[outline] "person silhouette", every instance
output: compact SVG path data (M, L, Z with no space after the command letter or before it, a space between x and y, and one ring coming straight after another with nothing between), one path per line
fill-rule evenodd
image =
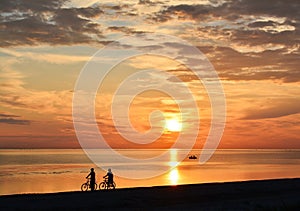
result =
M107 187L109 187L111 185L113 185L113 174L110 168L109 168L107 173L104 177L103 175L103 178L107 178L108 180L108 186Z
M90 187L91 191L94 191L95 185L95 180L96 176L94 170L94 168L91 168L91 170L89 174L86 178L90 178Z

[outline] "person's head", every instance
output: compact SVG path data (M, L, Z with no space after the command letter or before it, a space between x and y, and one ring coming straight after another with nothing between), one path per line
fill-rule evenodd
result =
M91 168L91 171L94 171L94 168Z
M111 169L109 167L108 172L111 172Z

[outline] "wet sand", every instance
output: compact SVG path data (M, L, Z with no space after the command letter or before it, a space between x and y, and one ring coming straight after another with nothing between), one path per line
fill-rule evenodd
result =
M197 210L266 210L270 209L283 210L299 210L300 206L300 178L295 179L283 179L237 182L215 183L169 186L165 186L138 188L127 188L121 189L90 192L68 192L41 194L22 194L16 195L0 196L0 210L59 210L63 209L68 210L98 210L102 209L145 210L167 210L171 209L179 210L191 208Z

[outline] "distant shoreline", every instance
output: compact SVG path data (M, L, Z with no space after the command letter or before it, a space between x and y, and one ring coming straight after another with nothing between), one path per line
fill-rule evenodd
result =
M37 194L26 194L8 195L0 196L0 209L3 210L53 210L63 208L68 210L73 209L139 209L143 208L150 209L182 209L191 208L201 210L213 209L224 210L267 209L294 210L300 207L300 177L293 179L284 179L258 180L239 182L211 183L201 184L170 186L144 187L134 188L125 188L108 191L82 192L68 192Z

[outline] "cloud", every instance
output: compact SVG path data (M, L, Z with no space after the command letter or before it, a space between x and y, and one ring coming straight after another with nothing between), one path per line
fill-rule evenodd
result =
M180 21L184 19L192 20L191 25L196 24L200 40L205 41L209 40L209 44L214 45L222 40L232 43L239 43L242 45L255 46L263 44L281 44L289 46L297 43L299 35L299 22L300 12L296 8L300 6L299 1L295 0L286 3L281 0L276 0L272 2L272 5L265 1L255 1L243 0L241 1L227 1L226 3L217 5L218 6L206 4L208 5L199 4L193 5L183 4L174 6L170 6L156 13L153 18L158 22L163 22L174 19ZM189 36L181 31L177 31L184 36ZM192 34L194 41L195 39L195 34Z
M300 51L298 39L300 34L299 25L300 27L300 12L297 8L300 6L300 2L296 0L292 0L287 2L280 0L273 0L271 6L269 2L256 0L252 1L248 0L242 0L240 1L228 1L217 4L184 4L165 6L158 12L152 15L151 20L164 25L169 24L176 19L177 23L176 34L188 40L204 52L215 67L222 79L229 80L280 80L283 82L300 82L299 57ZM183 31L179 24L184 24L186 28Z
M267 1L253 0L242 0L237 2L233 1L227 4L224 4L224 6L232 11L239 11L239 13L245 14L266 15L283 17L287 17L293 19L300 16L299 5L300 7L300 2L296 0L290 0L286 1L278 0L273 0L271 4Z
M32 122L30 120L18 119L20 116L21 118L21 116L10 114L8 114L0 113L0 123L6 124L23 125L28 125Z
M5 55L17 58L27 59L35 61L46 62L54 64L70 64L80 62L85 62L89 60L90 56L70 55L63 54L59 53L49 53L35 52L25 51L27 52L21 51L17 51L12 49L2 48L0 52L5 54Z
M237 80L241 81L258 80L275 80L289 83L294 82L300 82L299 58L298 52L286 53L287 49L268 50L255 52L250 52L246 53L240 52L228 46L229 47L199 47L199 49L205 53L218 72L220 77L225 80Z
M65 0L49 0L45 2L41 1L29 0L24 1L8 0L2 0L0 4L1 11L6 12L10 12L16 9L16 8L21 11L26 11L28 10L36 12L36 11L40 11L45 12L43 11L48 11L54 8L58 8L63 5L64 1Z
M110 26L106 29L113 32L122 32L122 33L130 35L131 34L139 34L144 33L144 31L140 31L133 28L122 26Z
M265 108L253 110L249 110L243 118L240 119L251 120L262 119L275 118L287 116L291 115L298 114L300 113L300 106L299 108L300 100L298 99L287 99L285 103L280 102L280 103L275 102L271 103L276 105L268 106Z
M2 106L11 108L27 110L28 111L34 111L38 113L59 115L66 114L70 114L70 109L72 96L71 92L67 90L59 91L46 91L28 90L20 87L19 90L14 90L12 89L9 95L5 92L0 95L0 99L2 103Z
M1 88L0 97L1 106L5 109L7 108L20 110L27 112L36 112L40 114L46 115L51 119L54 115L58 116L65 115L71 116L70 110L73 93L69 89L57 90L56 91L50 90L43 90L32 88L26 86L26 76L24 72L16 70L12 63L8 62L2 62L0 66L1 67L0 76L0 90ZM30 59L36 59L44 62L46 61L50 62L63 63L69 62L70 63L74 60L78 59L79 61L83 60L85 58L79 60L78 56L68 56L60 58L54 54L39 54L33 51L32 53L20 51L8 50L6 52L15 57L21 56L21 58ZM7 114L2 114L1 118L3 118L2 122L13 124L14 123L25 124L30 122L23 122L16 116L3 116ZM7 60L6 57L3 61Z
M26 88L24 80L25 76L20 72L13 69L13 68L6 64L6 66L1 66L2 70L0 73L0 89L1 87L0 98L1 106L5 108L16 109L20 109L30 111L34 111L40 113L49 114L49 113L58 115L63 114L70 114L69 106L65 106L71 102L72 97L72 93L70 90L52 91L46 91Z
M300 13L298 9L300 4L298 0L291 0L287 2L280 0L274 0L271 5L268 1L252 0L242 0L238 1L226 1L225 3L216 5L208 4L195 4L191 5L187 4L183 4L174 6L170 6L165 9L159 13L160 15L167 16L170 18L174 15L176 15L179 17L187 17L198 20L206 20L212 17L216 17L229 20L236 20L241 17L245 15L258 15L273 16L286 17L292 19L300 16Z
M34 45L40 43L45 43L55 45L62 44L67 45L74 44L95 42L95 39L91 36L101 37L101 32L98 24L89 19L100 15L104 12L99 7L77 8L63 8L63 1L59 0L39 1L34 1L30 0L26 1L11 1L5 0L1 2L0 8L1 16L1 22L0 29L2 30L1 37L1 47L20 45Z
M258 28L268 26L274 26L277 24L273 21L255 21L257 22L253 22L247 25L250 27L253 28Z
M158 4L163 4L163 1L159 1L155 0L157 1L145 0L139 0L139 3L137 3L141 5L154 6Z
M31 121L27 120L23 120L11 118L7 118L3 119L0 119L0 123L10 124L21 125L29 125Z
M198 30L217 30L221 35L224 31L232 33L238 32L235 37L233 33L233 38L237 39L242 38L251 43L257 38L265 43L270 42L270 40L260 39L262 35L267 35L274 41L278 40L278 36L283 38L287 35L291 36L292 40L293 41L297 40L297 33L299 37L299 29L295 29L299 27L299 23L300 11L295 8L300 6L299 1L295 0L289 4L279 0L275 0L271 5L265 1L253 1L244 0L240 1L229 1L218 6L210 5L191 5L185 4L167 7L167 8L157 13L155 19L162 22L173 19L189 19L197 22ZM291 32L296 31L296 33L285 33L282 35L274 36L270 36L270 34L274 33L286 32L286 31ZM252 35L258 31L262 31L267 33L264 33ZM240 33L245 33L241 35ZM282 41L287 41L286 39Z
M20 116L8 114L1 114L0 112L0 118L3 117L7 118L20 117Z
M153 2L149 0L139 0L139 4L148 4Z
M283 31L276 33L272 33L271 34L272 30L269 30L270 32L263 30L255 29L251 30L232 30L230 39L232 43L248 44L250 46L257 46L265 44L271 44L275 45L277 44L281 44L285 46L290 46L295 44L298 36L299 36L299 32L293 30L289 30Z

